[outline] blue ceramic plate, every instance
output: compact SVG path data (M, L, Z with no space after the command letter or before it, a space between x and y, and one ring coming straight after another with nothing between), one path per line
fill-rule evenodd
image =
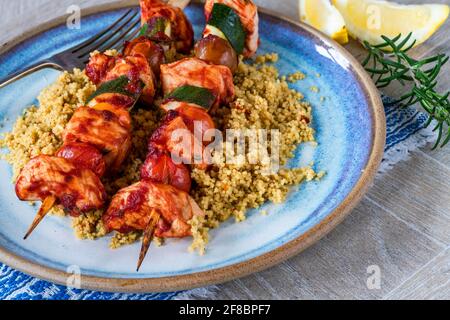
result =
M136 244L112 251L108 248L109 238L96 241L82 241L75 239L69 220L50 216L39 226L28 241L21 240L37 209L16 198L11 180L12 170L5 162L0 162L0 179L3 187L0 196L0 259L11 266L45 279L65 284L68 266L77 266L82 270L82 287L107 291L160 291L187 288L224 281L254 272L278 263L299 252L319 239L338 224L361 197L375 173L381 157L384 143L385 121L377 91L356 61L340 46L309 27L284 20L261 11L261 45L259 53L277 52L281 58L277 65L282 75L302 70L308 77L292 86L304 93L314 107L313 120L318 147L307 144L300 146L290 166L304 166L314 161L316 170L328 172L320 182L306 183L292 190L286 202L281 205L267 204L269 215L263 216L255 211L249 212L249 218L241 224L226 223L212 232L207 254L203 256L188 253L189 239L168 241L167 245L159 248L153 247L140 272L134 272L140 245ZM66 49L90 37L122 15L125 9L95 8L94 13L83 18L81 30L70 30L62 23L44 27L35 35L4 50L0 57L0 77ZM39 92L57 78L58 72L51 70L43 70L0 91L0 117L3 124L2 132L10 131L15 120L26 107L34 103ZM202 6L192 4L186 11L195 28L197 38L204 25ZM320 87L320 93L312 93L310 86Z

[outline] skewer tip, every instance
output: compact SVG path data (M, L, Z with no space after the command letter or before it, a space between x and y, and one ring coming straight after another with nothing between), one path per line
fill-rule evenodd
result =
M23 239L26 240L31 234L37 226L42 220L53 206L57 199L53 196L47 196L49 197L45 198L41 205L38 212L35 217L30 227L25 235Z
M150 215L150 220L144 232L143 237L142 245L136 270L138 273L140 269L147 253L150 245L153 239L155 230L160 217L160 215L156 210L152 210L151 214Z

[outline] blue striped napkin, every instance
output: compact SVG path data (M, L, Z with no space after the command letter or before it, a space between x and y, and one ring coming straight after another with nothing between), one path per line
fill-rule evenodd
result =
M49 299L53 300L68 299L107 300L165 300L193 296L204 295L210 291L209 289L197 290L185 292L141 294L109 293L74 289L54 284L34 278L12 269L4 265L0 264L0 299ZM422 146L435 139L434 133L428 128L424 128L427 119L426 115L418 111L414 108L407 108L403 109L399 108L390 98L383 97L387 121L387 142L383 162L379 172L384 172L401 160L405 159L410 151Z

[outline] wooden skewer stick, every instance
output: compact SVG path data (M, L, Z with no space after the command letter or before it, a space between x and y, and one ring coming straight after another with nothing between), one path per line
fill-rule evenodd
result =
M160 218L160 215L156 210L152 209L152 211L150 215L150 220L145 230L143 235L143 239L140 253L136 271L138 272L146 255L150 245L154 237L154 233L156 228L156 226Z
M38 212L33 222L28 231L24 237L25 241L33 231L46 215L48 212L53 206L57 199L53 196L48 196L48 197L44 199Z

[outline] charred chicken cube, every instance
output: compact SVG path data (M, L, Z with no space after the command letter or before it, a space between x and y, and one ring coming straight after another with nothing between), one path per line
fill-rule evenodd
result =
M88 169L95 173L98 177L102 177L106 170L106 164L101 153L94 147L86 144L80 143L69 143L64 145L60 148L56 154L56 156L66 159L75 164L81 168Z
M178 52L189 53L193 45L194 39L194 32L191 24L181 9L170 5L160 0L140 0L140 4L142 13L141 18L143 24L148 24L152 29L157 23L157 19L163 19L167 25L164 29L165 35L175 42L175 46Z
M155 76L159 78L160 72L160 66L165 63L165 58L164 49L159 45L155 43L149 39L143 36L142 36L124 44L123 56L135 56L140 55L146 58Z
M105 79L109 71L114 67L116 59L115 57L107 55L103 53L96 53L91 56L89 62L86 66L85 70L86 74L93 83L98 86L100 84L105 81Z
M72 215L76 216L81 213L96 209L102 208L105 202L106 198L104 187L96 174L89 169L81 168L72 162L63 158L44 155L40 155L30 160L27 165L23 168L16 182L16 194L20 200L33 201L39 200L43 201L50 196L54 196L61 205Z
M108 81L116 79L122 76L127 76L129 80L129 84L125 89L131 94L138 96L142 91L141 100L148 104L152 103L156 92L156 79L150 66L146 58L140 55L130 56L122 58L117 58L114 66L106 75L104 81Z
M183 119L186 125L191 132L201 137L204 144L208 144L211 142L204 139L207 132L215 129L216 127L214 122L211 117L205 109L197 105L196 104L178 101L165 101L161 106L161 108L168 112L171 111L176 111Z
M226 104L232 102L235 96L235 91L232 73L228 67L219 65L211 65L197 58L186 58L179 61L161 66L161 78L164 94L168 95L176 89L183 86L188 85L200 87L208 89L217 97L213 107L212 112L221 104Z
M90 107L80 107L75 112L68 124L63 137L65 144L75 142L87 144L93 146L102 152L107 166L110 171L117 171L129 152L131 145L131 130L130 126L131 120L128 113L118 114L108 110L102 109L98 110Z
M155 146L168 151L173 161L178 164L187 164L194 165L198 168L203 169L207 169L207 163L205 163L203 157L204 147L201 135L196 135L190 130L182 116L176 111L170 111L163 120L162 125L155 130L150 139L149 145L149 149L151 149Z
M178 164L173 161L169 152L160 148L157 144L150 144L148 154L146 160L141 169L141 180L148 180L159 183L167 184L171 185L180 190L187 192L189 192L191 187L191 178L189 169L183 164Z
M195 202L187 193L169 185L155 183L145 180L137 183L120 191L114 196L108 209L103 218L104 223L109 230L115 230L124 233L136 230L145 230L150 221L150 215L152 211L156 211L161 215L155 231L156 237L171 238L180 238L192 235L189 221L195 216L201 216L205 215Z
M149 104L152 103L156 92L156 78L154 74L147 58L140 54L125 57L119 56L115 57L111 57L101 53L97 53L91 57L90 61L86 68L86 73L93 82L97 85L101 85L105 83L119 78L125 76L128 80L126 87L121 89L126 91L131 95L138 97L144 102ZM96 102L111 101L111 99L107 100L101 100L102 96L96 98ZM129 97L127 98L122 98L130 104L130 99L133 103L135 100Z

